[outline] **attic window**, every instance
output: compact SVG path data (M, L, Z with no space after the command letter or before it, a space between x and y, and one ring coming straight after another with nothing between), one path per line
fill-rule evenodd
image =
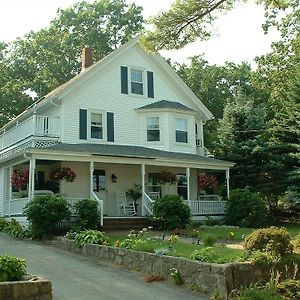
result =
M138 69L137 69L130 69L130 78L131 92L132 94L143 95L144 93L143 73L143 71Z

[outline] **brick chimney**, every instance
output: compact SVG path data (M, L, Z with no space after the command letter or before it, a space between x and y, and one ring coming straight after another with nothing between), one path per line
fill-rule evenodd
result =
M93 64L93 51L91 47L85 46L82 51L82 70L83 70L89 67Z

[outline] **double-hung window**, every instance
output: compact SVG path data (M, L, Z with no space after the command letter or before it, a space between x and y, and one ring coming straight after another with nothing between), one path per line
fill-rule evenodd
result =
M188 139L187 124L187 119L180 118L176 118L175 120L176 132L176 142L184 143L188 143Z
M132 94L143 95L144 93L144 85L143 74L143 70L131 68L130 71L130 85L131 92Z
M100 113L91 113L91 122L90 126L91 130L91 138L98 139L103 139L103 115Z
M147 120L147 141L151 141L149 142L156 141L160 141L160 134L159 121L159 117L148 117Z

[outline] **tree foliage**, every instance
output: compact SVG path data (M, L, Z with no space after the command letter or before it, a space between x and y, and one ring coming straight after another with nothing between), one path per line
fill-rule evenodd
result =
M148 32L144 40L144 44L149 50L172 49L178 49L198 39L205 40L211 36L214 22L220 15L230 11L233 7L236 1L232 0L177 0L171 6L168 11L159 13L157 16L151 18L149 22L154 25L155 30L151 32ZM268 25L273 23L275 17L279 11L288 7L289 6L289 2L285 0L258 0L257 3L264 4L267 15L270 19Z

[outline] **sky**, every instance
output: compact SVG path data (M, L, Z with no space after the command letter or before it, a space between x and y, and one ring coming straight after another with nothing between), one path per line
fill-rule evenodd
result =
M271 42L279 39L279 34L273 30L268 36L264 35L261 25L264 19L264 9L250 1L239 5L231 12L226 15L219 18L214 27L214 37L206 42L197 42L190 44L181 50L165 51L159 52L166 58L170 58L174 61L181 63L188 63L188 57L203 54L205 58L212 64L223 65L225 61L229 61L237 63L244 61L248 62L255 67L254 60L255 57L271 51ZM58 7L63 9L79 1L79 0L6 0L0 2L0 41L8 42L22 36L32 30L35 31L48 26L50 21L55 18ZM145 19L163 10L167 10L170 5L175 0L127 0L128 4L134 2L145 9L143 13ZM93 0L88 0L88 2L93 2Z

